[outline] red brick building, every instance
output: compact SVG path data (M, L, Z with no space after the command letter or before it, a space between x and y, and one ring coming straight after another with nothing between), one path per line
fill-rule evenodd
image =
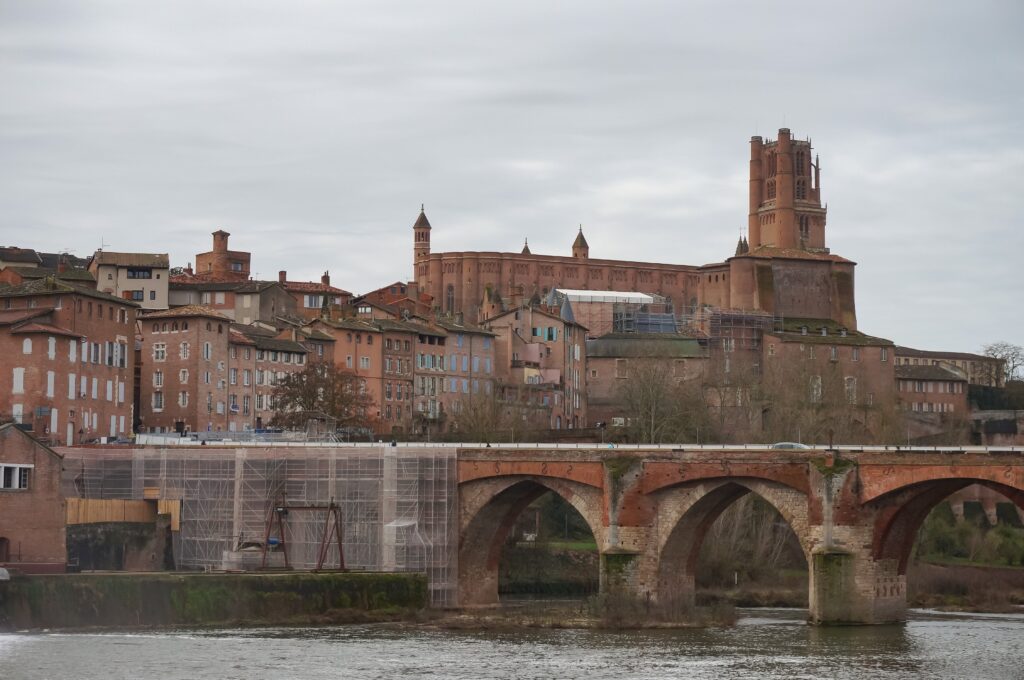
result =
M27 573L52 573L65 571L67 557L65 531L65 502L61 493L62 456L22 431L14 424L0 425L0 567L11 567Z
M897 383L897 393L903 409L917 413L937 413L966 415L968 411L968 382L963 374L940 365L913 365L901 364L895 367L895 376Z
M587 382L586 329L568 317L546 311L537 306L526 306L489 318L482 326L496 335L494 355L504 401L521 404L527 408L542 411L550 429L572 429L587 426Z
M146 432L225 431L229 429L228 398L227 382L230 369L238 366L229 366L230 319L216 311L206 307L190 305L144 315L139 318L139 336L141 340L140 430Z
M431 225L422 211L414 225L414 278L420 293L431 295L435 307L445 313L464 312L468 320L482 319L479 309L490 297L500 299L507 310L545 295L553 288L625 291L655 294L667 299L679 311L705 306L766 312L773 315L828 319L855 330L854 263L829 252L825 240L826 211L821 202L820 169L808 141L795 140L785 127L775 140L751 139L748 238L727 261L701 266L640 262L592 258L581 228L568 254L562 256L536 255L527 246L520 252L459 252L433 253L430 249Z
M137 304L65 282L48 278L30 281L18 286L0 288L0 410L44 441L74 445L104 437L117 437L131 434L132 423L134 354L130 351L134 337Z
M287 272L282 270L279 274L279 282L295 301L295 309L297 314L306 319L314 319L320 317L325 306L329 309L348 304L352 298L352 293L331 285L329 272L324 272L319 282L304 282L287 280Z

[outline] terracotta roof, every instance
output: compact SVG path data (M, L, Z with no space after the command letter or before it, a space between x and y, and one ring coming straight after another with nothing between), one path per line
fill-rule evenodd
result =
M173 290L225 291L231 291L245 293L261 292L271 287L281 285L276 281L268 281L238 280L230 281L224 280L220 281L202 280L195 276L184 275L171 277L169 288Z
M82 337L82 334L75 332L49 324L35 322L31 322L26 324L18 326L12 330L12 333L18 334L27 333L44 333L54 335L59 335L67 337Z
M68 268L63 271L59 271L55 268L45 267L10 266L5 269L15 272L24 279L33 279L44 278L47 276L53 276L60 280L80 281L91 283L95 283L95 278L88 270L76 268Z
M895 368L895 374L897 378L921 380L956 381L965 382L967 381L965 377L959 373L951 370L942 366L926 365L897 365Z
M844 263L853 263L852 261L837 255L825 252L804 250L793 248L778 248L771 246L760 246L757 248L753 249L746 253L733 257L749 257L766 259L771 258L828 261Z
M307 348L295 341L257 336L251 336L251 339L258 349L277 351L284 351L300 353L304 354L308 352Z
M97 250L91 259L99 265L109 265L123 267L136 267L169 268L169 258L167 253L126 253Z
M39 307L41 308L20 309L0 310L0 326L17 324L49 313L54 309L49 307Z
M438 320L434 323L449 332L491 335L495 335L493 332L475 324L463 322L461 323L451 319L443 318Z
M340 295L351 295L350 292L319 282L311 282L285 281L284 288L290 292L319 292L332 293Z
M997 358L984 355L969 353L933 351L922 350L901 346L895 346L895 355L922 358L945 359L984 361L1000 361Z
M205 306L193 304L147 313L141 316L139 320L148 320L157 318L206 317L230 321L230 318L217 311Z
M17 247L0 247L0 260L7 262L17 262L41 264L41 259L38 253L32 249L25 249Z
M243 333L233 328L229 332L229 342L236 344L254 345L256 344L254 340Z
M123 299L100 291L77 284L48 277L23 282L15 286L8 286L0 284L0 297L47 295L66 293L79 295L137 308L141 306L133 301Z

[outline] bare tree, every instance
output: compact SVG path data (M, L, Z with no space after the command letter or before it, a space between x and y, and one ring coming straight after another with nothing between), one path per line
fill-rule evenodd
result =
M1024 347L1002 341L984 345L983 351L985 355L1002 361L1002 368L1003 374L1000 381L993 381L993 385L999 382L1004 384L1017 380L1024 380Z
M336 419L338 425L346 427L368 427L372 424L369 415L372 399L366 392L362 380L352 372L346 371L326 362L307 363L303 371L289 374L276 385L274 392L276 411L272 421L273 425L293 429L305 426L310 412L321 413L330 418Z
M699 440L702 429L706 435L708 429L707 408L704 402L699 378L688 378L674 373L674 367L680 365L670 359L659 357L629 358L626 370L626 376L618 386L618 399L627 422L626 437L629 441L637 443L657 443Z

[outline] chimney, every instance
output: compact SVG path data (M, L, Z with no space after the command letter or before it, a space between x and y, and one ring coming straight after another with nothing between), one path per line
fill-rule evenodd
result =
M323 275L321 277L321 283L326 286L330 286L330 280L329 271L325 271Z
M64 273L67 269L67 264L66 257L62 254L59 258L57 266L57 273Z
M212 233L213 237L213 252L226 252L228 249L228 237L231 235L223 230L219 230Z
M281 270L280 272L279 270L279 277L278 279L281 284L285 283L287 279L287 273L285 270Z
M185 269L185 273L189 275L194 275L193 267L191 262L190 261Z

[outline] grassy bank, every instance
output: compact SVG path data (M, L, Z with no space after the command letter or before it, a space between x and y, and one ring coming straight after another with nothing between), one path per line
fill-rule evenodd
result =
M114 573L106 574L74 574L20 577L0 586L0 627L10 629L222 625L291 625L405 618L427 606L427 578L418 574L343 573L218 574L148 573Z

